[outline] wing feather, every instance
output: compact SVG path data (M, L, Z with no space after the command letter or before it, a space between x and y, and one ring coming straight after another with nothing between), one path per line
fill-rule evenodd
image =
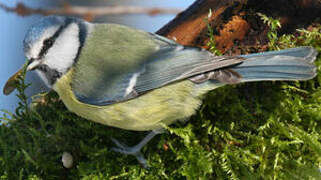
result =
M91 46L86 47L86 42L81 55L81 58L75 66L75 71L73 75L72 89L78 100L85 103L95 105L107 105L131 99L148 92L148 91L182 80L191 78L200 74L211 72L226 67L242 63L243 57L220 57L214 56L207 51L197 48L182 46L169 39L153 34L118 25L99 26L105 37L100 37L96 39L92 37L87 38L87 41L91 41ZM211 74L210 78L228 82L235 82L238 76L229 71L218 71ZM105 48L101 52L96 48ZM110 31L108 28L114 28Z

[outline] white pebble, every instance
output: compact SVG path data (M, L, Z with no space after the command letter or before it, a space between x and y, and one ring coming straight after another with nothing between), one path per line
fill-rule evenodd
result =
M62 162L64 167L67 168L71 168L73 165L73 159L72 155L68 152L63 152L62 157Z

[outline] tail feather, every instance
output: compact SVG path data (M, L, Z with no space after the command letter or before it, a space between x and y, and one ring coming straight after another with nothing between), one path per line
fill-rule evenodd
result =
M302 80L306 80L311 79L316 76L316 68L313 62L316 58L317 52L314 48L310 47L298 47L300 48L295 48L278 51L267 52L247 55L242 55L241 57L245 58L242 63L229 68L239 74L240 76L239 82L264 81L273 81L280 80L285 81ZM214 79L203 82L205 83L196 84L195 92L194 93L198 96L203 94L210 90L220 87L228 83L217 79Z
M298 48L295 48L278 51L246 55L241 56L247 59L243 63L232 68L230 68L238 73L242 76L241 82L258 81L281 80L307 80L312 78L316 76L316 67L312 64L315 59L317 54L316 50L310 47L302 47Z
M303 46L305 47L291 48L287 49L278 51L272 51L259 53L246 55L242 55L240 56L245 58L260 57L265 57L278 55L281 56L290 56L300 58L303 60L310 62L312 62L315 60L318 53L313 47L307 46Z

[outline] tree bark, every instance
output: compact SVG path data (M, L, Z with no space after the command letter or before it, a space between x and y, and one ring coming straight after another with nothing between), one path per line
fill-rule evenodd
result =
M208 18L208 22L213 29L217 49L225 54L234 55L250 52L265 51L267 47L268 40L266 35L270 28L262 22L257 14L259 12L273 18L280 20L282 27L279 32L280 34L287 33L294 33L299 28L307 28L314 23L320 23L321 11L321 0L196 0L192 5L157 32L159 34L175 40L179 43L185 45L202 47L208 49L207 44L209 40L206 18ZM209 17L208 16L210 8L213 14Z

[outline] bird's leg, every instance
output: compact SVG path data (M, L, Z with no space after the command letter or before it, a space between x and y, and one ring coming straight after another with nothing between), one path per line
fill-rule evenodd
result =
M117 140L113 138L110 139L115 143L117 147L112 148L113 151L119 152L124 154L131 155L135 156L140 163L146 168L148 167L147 161L146 160L143 155L142 156L141 150L153 137L164 132L163 128L159 130L154 130L147 134L137 145L130 147L127 146L121 143Z

